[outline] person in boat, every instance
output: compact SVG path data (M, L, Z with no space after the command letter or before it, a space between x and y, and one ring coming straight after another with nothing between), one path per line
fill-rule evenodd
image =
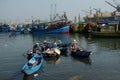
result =
M76 48L78 44L79 43L75 40L74 39L73 44L75 47Z
M75 40L73 40L73 44L70 46L70 50L78 50L79 49L78 46L78 42Z
M43 41L43 46L41 48L43 49L41 50L42 52L48 49L49 47L49 43L47 41Z
M39 47L39 43L35 43L33 46L33 53L37 53L35 52L40 49Z
M32 50L28 50L27 53L27 58L29 61L32 57L33 51Z
M75 47L73 43L70 47L70 50L75 50Z
M53 42L55 49L57 46L57 42L55 41Z

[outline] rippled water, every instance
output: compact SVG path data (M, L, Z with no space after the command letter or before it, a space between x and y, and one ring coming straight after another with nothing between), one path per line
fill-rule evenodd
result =
M102 38L87 38L84 36L79 34L69 35L70 34L64 35L57 35L59 34L51 35L30 35L32 34L24 35L18 35L10 37L9 38L9 33L0 33L0 80L119 80L120 78L120 39ZM25 77L23 73L21 73L21 69L24 64L27 60L23 55L23 53L27 51L30 48L32 48L32 45L36 42L40 42L44 40L54 41L55 40L60 40L69 42L70 41L74 39L76 39L78 42L80 47L83 48L87 49L91 51L92 51L92 56L91 54L89 58L76 58L71 56L69 52L67 55L62 55L58 58L48 59L44 59L43 65L41 69L36 73L37 75L26 76Z

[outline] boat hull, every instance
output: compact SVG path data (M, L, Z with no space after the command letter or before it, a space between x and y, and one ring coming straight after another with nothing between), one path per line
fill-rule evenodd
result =
M39 58L38 64L34 66L30 66L29 63L30 60L35 60L36 58L36 56L39 56L39 55L35 55L27 62L25 64L22 68L22 72L26 74L26 75L30 75L34 73L39 70L42 65L43 61L42 53L41 55L40 53L40 60Z
M71 51L71 55L75 56L84 57L89 57L89 56L91 52L89 51L83 51L77 50L75 51Z
M69 33L69 25L64 25L56 28L46 29L42 29L36 28L38 29L33 29L31 32L34 34L42 34L40 33L52 34L56 33L60 34Z
M55 57L60 56L61 52L58 48L53 48L49 49L45 50L47 51L42 52L43 57L46 58Z
M1 27L0 32L10 32L10 29L8 28L2 28Z

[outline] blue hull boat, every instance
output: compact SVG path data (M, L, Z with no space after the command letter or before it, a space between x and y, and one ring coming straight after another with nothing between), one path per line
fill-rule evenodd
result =
M47 34L60 33L69 33L69 25L65 24L66 25L59 26L55 28L45 29L47 28L40 28L42 27L32 29L32 32L31 30L32 34L39 34L43 33Z
M27 62L26 62L22 68L22 72L26 74L26 75L30 75L34 73L39 70L42 65L43 61L43 59L42 54L38 54L37 53L33 54L33 57Z

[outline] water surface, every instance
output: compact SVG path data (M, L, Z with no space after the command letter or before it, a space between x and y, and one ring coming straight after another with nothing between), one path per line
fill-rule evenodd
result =
M50 35L30 35L32 34L24 35L18 35L11 37L9 37L9 33L0 33L0 76L0 80L119 80L120 78L120 39L102 38L87 38L84 36L79 34L69 35L70 34L62 35L56 35L58 34ZM73 40L74 39L76 39L77 40L80 47L92 51L92 56L91 54L89 58L76 58L71 56L69 52L67 55L62 55L58 58L48 59L44 59L43 65L41 69L37 72L38 76L30 75L32 76L25 76L23 75L25 74L21 73L21 69L24 64L27 60L23 55L23 53L27 51L30 48L32 48L32 45L36 42L40 42L44 40L52 41L56 40L60 40L69 42Z

